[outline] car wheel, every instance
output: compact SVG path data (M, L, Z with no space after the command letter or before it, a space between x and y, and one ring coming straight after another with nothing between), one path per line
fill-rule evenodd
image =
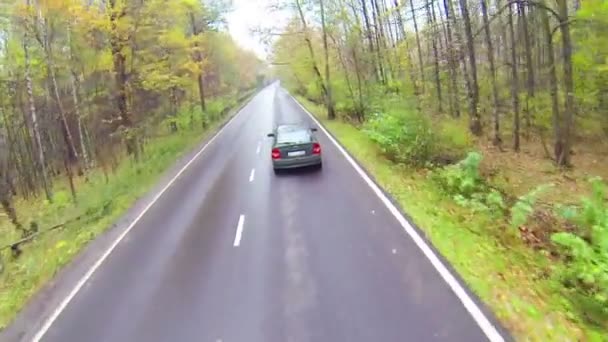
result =
M316 168L318 171L322 170L323 165L324 164L320 163L316 166Z
M275 175L279 175L281 171L280 169L274 168L273 169Z

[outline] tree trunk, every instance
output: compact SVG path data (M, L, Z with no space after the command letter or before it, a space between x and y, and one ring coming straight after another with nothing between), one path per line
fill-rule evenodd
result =
M487 5L486 0L481 0L481 7L486 41L486 45L490 71L492 91L492 99L493 103L492 114L493 122L492 141L495 146L499 146L501 143L500 128L499 107L498 92L496 80L496 71L493 46L487 10Z
M84 133L82 121L82 115L80 106L79 95L79 88L78 76L74 68L75 61L73 52L73 48L71 42L71 28L68 24L67 32L69 51L69 57L71 65L70 76L71 83L72 97L74 105L74 110L77 120L79 138L80 144L81 154L83 158L84 166L85 170L91 167L90 161L88 152L85 143Z
M563 140L561 128L561 117L559 107L558 90L558 84L554 54L554 50L552 38L552 31L550 25L549 18L546 10L542 9L538 10L538 12L541 17L545 40L545 44L547 49L547 65L549 73L549 82L552 110L554 134L555 135L554 152L557 161L562 154L563 146Z
M32 128L35 141L34 145L36 146L38 157L38 162L42 179L42 184L48 201L52 201L52 195L51 186L48 174L47 165L44 153L44 148L42 142L36 111L36 107L33 92L33 85L31 75L31 69L27 33L24 37L23 50L24 48L25 78L30 115L31 116ZM25 5L30 6L29 0L27 0Z
M575 108L573 70L572 59L572 46L569 23L568 0L557 0L560 17L560 26L562 41L562 58L564 78L565 101L561 139L561 150L556 154L557 164L561 166L570 166L570 152L574 127L574 114Z
M380 10L377 0L372 0L372 7L373 14L376 30L376 34L378 41L377 47L379 52L382 47L382 51L379 57L383 63L386 59L386 63L389 69L384 72L385 80L385 84L392 79L393 75L392 64L389 57L387 55L388 51L388 47L386 41L386 35L384 31L384 26L382 18L383 13Z
M7 216L16 229L20 231L24 236L27 232L26 231L19 221L16 214L13 204L13 192L11 188L10 171L10 148L8 145L3 132L0 132L0 202Z
M518 2L518 8L521 15L522 30L523 30L522 34L524 39L524 43L526 64L526 74L527 78L526 85L527 92L526 103L524 109L524 117L527 134L528 136L532 123L532 117L529 103L534 101L535 93L535 87L534 66L532 60L532 53L530 41L530 35L528 27L528 21L526 12L526 8L522 2Z
M115 98L121 121L122 128L125 129L127 153L133 155L137 162L139 159L139 149L137 137L135 133L128 101L128 78L126 66L126 57L123 52L124 43L124 39L119 31L120 27L119 21L125 14L124 8L117 12L116 4L116 0L109 0L110 10L110 22L111 26L110 41L111 51L113 59L113 64L115 84Z
M305 41L308 49L311 60L313 71L316 77L319 86L325 99L327 99L327 89L319 68L318 67L311 39L309 35L308 28L304 14L301 5L300 0L295 0L296 4L303 28L303 32Z
M511 72L512 70L511 88L513 112L513 148L516 152L520 150L520 120L519 116L520 112L519 103L519 85L517 61L516 44L516 40L513 22L513 12L512 5L509 5L509 21L508 21L511 44Z
M78 156L73 137L70 130L65 110L62 102L56 77L55 66L54 64L52 47L47 30L47 23L45 18L43 18L40 10L38 10L38 19L40 22L42 29L42 43L46 61L48 76L50 79L51 90L60 116L60 120L62 127L64 141L68 150L68 155L71 162L78 162Z
M440 74L439 59L437 45L437 39L438 33L436 29L436 22L434 14L434 9L432 14L431 11L431 6L434 6L433 0L427 0L426 5L427 14L429 26L431 27L431 33L432 35L431 40L433 53L434 63L434 68L435 84L437 99L437 108L439 114L443 112L442 102L443 102L442 96L442 92Z
M388 31L388 37L390 41L390 47L394 49L396 44L396 37L397 31L393 32L393 27L390 23L390 17L388 14L387 7L391 7L389 6L385 2L385 0L381 0L380 5L381 3L381 12L383 16L386 16L386 21L384 21L385 28L385 32Z
M366 27L366 35L370 50L370 54L375 52L373 40L371 28L367 6L365 0L360 0L362 8L364 23ZM377 81L383 81L382 68L377 65L376 63L372 63L374 67L374 74ZM298 1L298 9L300 5Z
M406 66L408 70L410 77L413 89L414 94L418 100L416 102L419 107L420 105L420 100L418 99L420 92L416 80L412 59L410 54L410 50L406 35L402 16L401 15L400 10L395 10L395 16L396 16L400 32L403 40L406 46L407 55L406 62ZM399 9L401 5L400 5L398 0L394 0L395 9Z
M336 117L332 93L332 88L330 74L329 57L329 53L327 37L327 31L325 19L324 1L320 0L321 18L322 23L323 39L324 52L325 62L325 74L326 90L325 95L327 110L328 119L332 120Z
M387 79L385 70L384 65L384 60L383 56L384 52L383 43L379 29L378 20L377 14L372 3L372 12L373 25L374 29L373 36L375 40L376 46L376 59L380 76L380 80L382 84L387 84Z
M446 47L448 50L448 59L450 79L450 86L451 88L449 96L450 100L450 112L453 116L458 117L460 116L460 106L458 92L458 75L456 54L453 42L451 22L450 14L451 12L448 2L449 0L443 0L443 5L446 18L446 24L447 38Z
M479 95L479 90L477 78L477 67L473 36L469 12L467 2L466 0L459 0L464 22L466 39L470 68L470 86L468 87L470 119L469 128L472 133L477 136L481 136L482 132L482 128L480 118L478 111Z
M412 17L414 26L416 42L417 46L417 52L420 72L421 78L421 83L422 89L421 89L424 94L425 91L425 83L424 66L423 62L421 45L420 40L417 21L416 17L415 8L413 2L413 0L409 0L412 13Z
M204 116L206 111L206 104L204 87L204 83L202 65L202 56L199 50L199 45L198 41L195 41L194 46L195 49L194 56L195 61L201 69L197 74L197 81L199 94L199 98L202 114L202 125L204 129L206 126L206 121ZM194 13L190 12L190 18L192 31L194 36L197 36L201 33L198 28L196 24Z

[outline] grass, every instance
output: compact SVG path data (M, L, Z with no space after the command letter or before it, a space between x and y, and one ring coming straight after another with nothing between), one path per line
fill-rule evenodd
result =
M600 341L608 337L582 321L559 292L561 287L549 274L552 266L548 258L524 245L515 233L504 232L506 225L484 214L474 213L469 209L459 206L429 178L426 170L414 170L394 163L383 157L374 143L362 131L345 122L325 120L324 108L300 97L299 101L320 119L324 125L368 171L384 189L390 193L405 211L424 232L433 244L452 265L472 290L493 310L497 317L517 340L544 341L568 341L577 340ZM467 144L466 138L458 138L462 144Z
M60 229L41 235L23 246L23 253L16 259L6 250L2 255L4 269L0 277L0 328L6 327L28 300L64 266L72 260L84 246L101 234L157 182L159 178L177 159L215 131L227 118L213 122L206 130L199 128L180 129L177 133L159 132L163 135L150 141L145 147L145 153L141 161L137 163L125 158L108 178L98 169L91 171L87 176L88 180L77 179L78 204L73 204L66 184L56 182L53 204L41 198L30 200L18 200L15 205L18 215L23 222L36 222L42 229L80 217L78 221L71 223ZM0 225L0 244L4 245L19 238L8 220L1 220ZM232 107L236 102L232 100L228 106ZM183 117L189 117L190 113L185 113Z

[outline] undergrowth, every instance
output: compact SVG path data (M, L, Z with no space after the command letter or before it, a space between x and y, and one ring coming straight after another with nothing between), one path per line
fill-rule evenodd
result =
M53 203L40 198L36 199L17 199L16 206L20 218L45 230L58 224L65 224L59 229L45 233L21 246L19 256L14 255L8 248L0 253L0 329L6 327L31 296L34 294L64 266L71 261L86 244L102 233L130 207L133 203L156 183L161 175L181 155L200 142L201 138L213 131L221 122L223 109L215 112L215 120L208 122L204 130L201 124L202 113L185 110L175 116L159 123L154 128L156 134L146 143L144 155L138 163L124 158L109 176L101 168L90 170L85 177L75 179L77 186L77 203L73 204L67 185L59 180L55 182ZM16 230L5 221L0 226L0 244L5 245L19 239ZM237 102L233 99L218 99L209 103L210 108L224 108L233 109ZM175 125L179 131L172 134Z
M537 220L544 215L553 215L551 209L558 207L553 203L540 202L541 197L549 196L556 187L552 182L537 185L523 195L515 196L491 184L481 171L482 153L473 151L470 137L453 128L462 121L447 119L441 124L433 123L429 133L427 123L417 124L422 120L414 114L381 111L376 108L376 112L360 130L341 122L323 121L355 157L363 161L367 168L431 237L436 246L483 299L490 304L516 336L528 340L546 341L555 339L600 341L608 338L602 312L606 307L606 234L605 229L606 205L603 192L598 189L593 198L584 199L577 208L559 209L564 213L562 221L553 218L542 224L555 224L547 229L550 237L538 248L528 248L524 234L528 234L528 226L538 225ZM461 253L453 250L473 249L481 240L497 246L484 248L487 253ZM445 165L433 161L447 151L452 156L462 156L461 160ZM374 153L375 148L391 161L384 161ZM321 117L322 107L309 104ZM429 144L416 142L425 140L431 136ZM369 147L365 137L376 146Z
M563 217L576 225L576 230L572 232L560 232L552 235L552 241L562 248L564 264L559 267L556 273L566 289L565 293L576 302L586 317L597 324L608 328L608 202L606 198L606 184L597 178L592 180L593 192L591 196L582 198L579 206L575 207L571 206L558 209Z

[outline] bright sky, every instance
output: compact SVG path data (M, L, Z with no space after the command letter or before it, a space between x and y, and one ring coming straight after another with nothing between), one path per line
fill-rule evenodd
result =
M287 15L283 13L273 12L267 7L277 1L275 0L233 0L233 9L235 10L227 15L229 32L239 45L256 53L260 58L265 58L268 54L264 45L260 41L259 37L251 34L250 30L261 26L266 28L275 27L280 27L285 21Z

